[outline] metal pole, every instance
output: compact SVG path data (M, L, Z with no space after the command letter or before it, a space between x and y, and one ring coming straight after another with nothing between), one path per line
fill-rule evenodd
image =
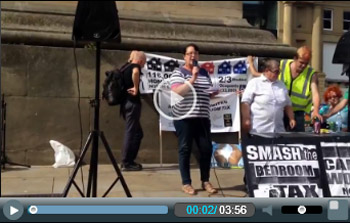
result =
M95 132L93 140L93 147L92 151L93 159L93 178L92 183L93 181L92 192L92 197L96 197L97 195L97 182L98 162L98 154L99 134L100 134L99 129L99 111L100 103L99 99L100 87L100 60L101 46L101 42L97 41L96 44L96 78L95 97L95 101L94 122L94 130Z
M100 62L101 42L97 41L96 44L96 63L95 88L94 111L94 128L92 131L92 147L90 163L89 177L88 181L87 192L86 197L97 197L97 188L98 158L98 154L99 136L100 132L99 131L99 109L100 103L99 99L100 85Z
M349 95L350 93L350 64L346 65L348 66L347 68L346 75L347 75L349 79L348 86L348 109L349 111L350 105ZM350 126L349 128L350 118L350 112L348 111L347 126L347 132L350 132Z
M2 140L0 136L0 182L0 198L1 196L1 171L2 170L1 166L2 158L3 155L1 151L2 151ZM1 72L1 68L0 71L0 87L1 85L1 75L2 77ZM0 117L2 117L2 109L0 109ZM1 66L1 59L0 61L0 68ZM0 124L1 124L2 127L2 119ZM0 49L0 55L1 53L1 47ZM1 1L0 3L0 8L1 6ZM0 16L1 14L1 9L0 11ZM1 28L1 23L0 25L0 30ZM1 43L1 38L0 40L0 45ZM1 90L1 86L0 88ZM1 102L2 104L2 101Z
M164 166L163 165L163 151L162 136L162 130L161 119L159 116L159 136L160 152L160 167Z
M3 133L4 129L3 126L4 122L3 117L4 119L3 114L3 107L4 99L4 95L3 93L1 100L1 107L0 111L1 123L1 129L0 146L0 198L1 196L1 183L2 181L1 176L3 157L4 153L2 151L4 147L3 142ZM4 164L5 166L5 163Z
M2 132L2 158L1 156L2 160L3 169L7 168L5 166L5 165L7 161L6 152L6 103L4 97L4 93L2 96L2 126L1 124Z

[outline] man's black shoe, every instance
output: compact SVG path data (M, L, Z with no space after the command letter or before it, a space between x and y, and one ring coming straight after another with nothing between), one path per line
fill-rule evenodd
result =
M141 171L142 169L142 165L134 162L135 163L129 164L121 164L122 171Z
M132 165L140 166L138 167L142 169L143 169L143 166L140 164L135 162L134 161Z

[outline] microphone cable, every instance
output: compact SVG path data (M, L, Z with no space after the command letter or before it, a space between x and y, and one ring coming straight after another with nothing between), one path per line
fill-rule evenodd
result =
M79 157L80 157L82 150L83 132L82 123L82 119L80 102L81 98L80 87L80 74L79 74L77 58L76 53L76 39L74 39L74 46L73 51L75 66L77 77L76 81L77 81L78 100L78 108L79 118L80 136L80 144ZM84 181L83 170L82 166L80 166L81 178L81 180L83 188L83 192L85 193L85 188Z
M222 196L225 197L226 197L224 193L219 180L216 172L216 166L213 165L212 170L213 168L214 174L214 175L218 184L219 189ZM212 156L212 164L213 162L214 160L215 162L215 158L213 153Z

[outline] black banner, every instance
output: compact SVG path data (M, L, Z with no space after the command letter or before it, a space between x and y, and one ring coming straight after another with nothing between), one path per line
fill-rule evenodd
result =
M335 142L321 142L320 146L322 150L323 160L325 168L325 173L327 177L328 186L330 190L330 196L345 197L349 197L350 193L350 143L348 143L349 139L346 139L346 141L340 139Z
M286 133L284 134L262 134L254 135L248 138L244 138L242 143L243 147L244 164L250 197L310 197L349 196L350 174L350 136L346 133L339 134L317 135L306 133Z

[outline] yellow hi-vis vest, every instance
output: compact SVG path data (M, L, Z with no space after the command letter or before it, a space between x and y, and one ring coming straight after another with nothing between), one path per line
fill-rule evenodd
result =
M288 90L290 98L292 102L293 111L303 111L307 113L310 113L312 105L311 88L311 83L312 77L315 72L315 70L308 65L296 79L292 80L292 77L290 69L290 65L294 60L281 60L280 67L280 72L279 79L284 83Z

